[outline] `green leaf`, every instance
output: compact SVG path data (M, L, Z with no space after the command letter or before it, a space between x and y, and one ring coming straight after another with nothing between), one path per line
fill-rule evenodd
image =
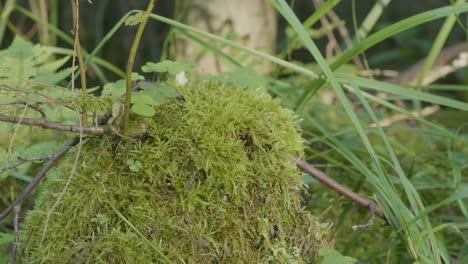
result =
M12 43L7 50L8 50L9 55L11 58L20 59L18 60L28 59L34 56L33 50L33 46L28 42L24 40L20 37L15 37Z
M136 161L132 159L128 159L130 160L127 160L126 164L128 165L130 170L134 172L139 172L142 166L142 163L140 161Z
M134 81L141 81L145 80L145 77L136 72L132 72L131 76L131 80Z
M96 214L96 216L90 220L92 221L90 222L95 222L102 225L107 223L109 219L108 218L106 215L102 214Z
M153 97L163 96L163 98L168 97L176 97L178 93L176 89L172 86L165 84L160 84L154 85L150 84L146 84L141 87L143 89L142 93L147 95Z
M154 108L146 104L142 103L136 103L132 105L132 111L137 114L143 116L150 117L154 116L156 112L155 112Z
M333 249L324 248L319 251L319 255L323 256L324 257L323 262L323 264L334 264L338 263L343 264L353 264L357 262L357 259L348 256L344 256L339 252Z
M174 75L179 73L183 71L184 72L190 72L195 66L195 64L191 62L187 61L170 61L166 60L156 63L148 62L141 68L143 72L158 72L162 73L167 72Z
M114 97L118 97L124 95L126 90L126 80L122 79L120 80L118 80L118 81L105 84L103 88L102 95L106 95Z
M134 15L128 17L124 22L126 26L134 26L140 23L144 18L144 14L145 13L141 12Z
M156 106L160 104L162 102L160 102L157 100L156 100L150 96L147 95L140 92L141 93L136 93L132 95L131 102L131 103L136 104L147 104L152 106Z

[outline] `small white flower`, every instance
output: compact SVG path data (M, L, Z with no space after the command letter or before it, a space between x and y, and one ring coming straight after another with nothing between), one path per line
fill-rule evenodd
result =
M188 82L188 80L185 75L185 72L181 71L183 72L181 72L177 74L176 75L176 82L180 85L186 85Z

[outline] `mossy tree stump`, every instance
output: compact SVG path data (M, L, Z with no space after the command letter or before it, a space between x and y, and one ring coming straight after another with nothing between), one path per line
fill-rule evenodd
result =
M66 192L54 210L50 211L69 178L76 152L71 152L51 174L43 185L34 210L29 212L26 219L24 257L29 263L99 263L162 263L170 261L176 263L312 263L318 260L318 249L327 243L326 232L311 215L301 208L299 193L302 187L301 175L291 155L301 156L303 144L293 113L280 107L279 103L263 91L239 89L206 82L196 82L176 89L184 96L184 100L173 100L157 107L155 116L151 118L133 116L132 127L136 130L144 124L147 134L131 141L115 136L105 136L91 139L82 147L75 173Z

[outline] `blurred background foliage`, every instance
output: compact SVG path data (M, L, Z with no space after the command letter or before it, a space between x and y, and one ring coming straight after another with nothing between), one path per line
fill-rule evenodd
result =
M392 124L385 131L408 178L420 195L425 205L434 205L448 197L461 185L468 185L468 148L467 144L468 114L463 111L442 107L426 119L443 127L464 140L452 139L438 133L412 119ZM334 98L327 100L330 95L328 90L323 89L306 104L300 115L305 138L308 142L307 159L338 181L357 192L375 199L375 191L362 176L361 172L339 153L340 148L351 150L358 158L368 164L370 158L352 124ZM379 221L369 230L351 231L351 226L367 221L368 213L365 209L359 208L309 177L304 176L308 187L304 205L316 215L320 215L323 222L333 223L334 237L337 249L342 253L358 258L365 263L407 263L411 261L406 242L400 233ZM39 5L46 4L48 8L48 24L57 28L71 36L72 26L72 12L70 1L51 0L47 1L24 0L12 1L0 1L3 14L6 7L12 4L17 6L8 18L7 28L1 43L1 49L8 48L17 34L27 40L47 46L73 48L69 43L32 19L27 14L41 16ZM370 48L360 58L368 64L370 68L403 72L428 54L443 23L443 18L410 29L394 36ZM146 1L104 0L94 0L91 5L86 1L80 1L80 33L81 47L90 53L99 43L108 31L129 11L135 9L145 10ZM456 201L437 208L429 217L435 226L450 224L440 232L440 243L444 245L453 263L468 263L468 218L466 199ZM137 69L147 61L156 62L162 59L175 59L172 36L169 25L150 19L143 35L135 63ZM310 78L283 68L276 68L265 78L269 80L268 88L273 95L281 98L284 105L295 110L302 92L310 84ZM385 9L372 31L376 32L398 21L425 11L449 5L451 1L429 0L419 1L393 0ZM98 56L118 68L124 70L136 27L122 26L100 52ZM312 56L300 43L292 52L287 51L292 39L286 33L289 27L283 16L277 16L278 32L275 56L289 60L310 69L318 68ZM333 9L352 37L355 31L354 20L359 24L368 14L377 1L342 1ZM40 164L34 164L25 169L14 171L7 177L0 177L0 208L5 208L24 186L24 182L40 168ZM427 87L422 90L468 103L468 76L466 67L436 82L444 86L450 85L451 89L431 89ZM181 21L187 10L183 9L181 1L159 0L153 13ZM19 141L30 135L28 147L41 142L53 142L45 147L51 150L69 137L61 133L48 131L38 134L24 132ZM461 25L467 26L467 14L460 14L460 25L456 24L447 38L446 47L466 41L467 33ZM298 18L302 21L306 21L315 10L312 0L289 1ZM7 220L0 223L0 246L4 248L4 254L0 253L0 262L9 257L6 253L11 237L11 226ZM313 27L311 35L324 55L330 40L318 21ZM372 119L354 95L348 94L357 115L363 123L372 123ZM377 153L384 156L385 148L378 135L369 129L368 135ZM91 69L87 71L89 87L102 86L106 83ZM372 105L378 118L390 117L395 113L377 105ZM409 99L389 94L389 102L401 100L409 111L415 110ZM5 126L1 126L0 143L6 149L9 143ZM115 72L103 70L106 81L115 81L121 78ZM349 64L342 71L354 74L360 70L354 65ZM339 139L341 145L335 146L329 138L330 134ZM386 80L389 76L375 76L375 79ZM394 183L400 187L401 183L395 179ZM24 207L32 205L31 199ZM423 102L422 107L430 105ZM344 46L342 39L339 46Z

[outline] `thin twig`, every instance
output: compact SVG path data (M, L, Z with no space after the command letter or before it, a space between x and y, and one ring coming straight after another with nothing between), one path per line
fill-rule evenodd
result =
M45 119L41 118L23 118L15 116L11 116L2 114L0 114L0 121L24 125L36 126L48 129L52 129L56 130L72 132L80 132L80 126L75 125L71 125L49 121ZM83 128L83 133L90 135L98 135L111 134L111 129L106 126L87 126Z
M80 74L81 82L81 86L82 96L85 97L87 93L86 80L86 71L81 50L81 46L79 36L79 0L71 0L72 4L72 10L74 34L74 41L75 46L74 53L76 52L76 55L78 59L79 65ZM82 109L81 118L84 127L87 123L87 113L86 109ZM72 81L74 82L74 78Z
M29 89L16 87L2 83L1 85L0 83L0 88L3 87L7 88L9 90L17 91L27 93L35 94L44 98L47 99L47 102L56 102L57 100L53 99L55 98L50 97L43 93Z
M79 140L78 144L77 151L73 165L66 183L62 191L59 195L57 199L49 210L48 210L41 239L40 244L41 246L45 238L47 230L50 217L52 213L63 197L71 182L76 171L76 169L81 151L81 148L83 144L83 124L84 123L80 122L80 128L81 128L79 136ZM78 111L76 111L78 116L79 115Z
M46 156L34 157L18 157L19 161L15 163L8 166L3 167L5 168L0 169L0 174L1 174L6 171L9 170L16 168L19 166L28 162L38 161L42 161L51 158L51 155L44 155Z
M14 234L14 238L13 247L11 255L9 262L9 264L11 264L15 263L17 254L20 250L19 231L18 225L21 205L19 204L20 205L15 206L14 210L15 214L14 221L13 220Z
M373 225L375 218L375 203L371 201L372 202L369 202L368 206L370 213L370 218L366 224L356 225L352 226L352 228L355 232L358 229L369 228Z
M79 137L76 137L71 140L65 144L65 145L52 155L50 159L46 162L40 171L35 175L30 183L26 187L21 194L17 197L15 201L10 204L7 208L0 213L0 221L6 217L13 209L17 205L21 204L29 194L45 177L47 172L56 162L60 157L79 142Z
M7 163L10 156L12 152L14 141L15 138L19 128L19 127L18 123L15 127L15 128L12 135L8 146L7 153L5 160L5 166L7 166ZM21 121L27 110L28 106L28 104L26 104L18 120Z
M50 158L44 165L40 171L35 175L30 183L26 187L18 197L5 209L0 213L0 221L6 217L13 209L17 205L21 204L25 199L37 186L46 176L46 174L51 167L57 162L60 157L64 155L67 151L79 143L81 137L76 136L68 142L53 154L52 154ZM98 127L106 124L111 116L113 112L109 111L105 114L98 120L97 125ZM131 91L136 91L140 90L141 83L138 83ZM83 128L83 132L86 130Z
M299 168L332 189L351 200L358 204L362 206L367 207L373 202L350 190L334 180L323 172L308 163L304 160L295 158L296 163ZM382 209L376 205L374 209L376 215L382 219L386 220L385 216Z

